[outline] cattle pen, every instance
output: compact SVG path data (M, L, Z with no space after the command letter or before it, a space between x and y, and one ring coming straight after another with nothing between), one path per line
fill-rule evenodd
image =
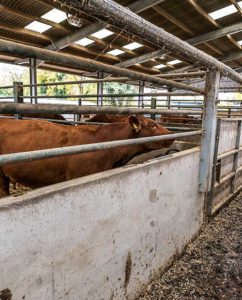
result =
M0 56L12 63L27 63L30 70L30 83L15 81L10 85L0 86L0 120L13 119L20 124L24 120L37 120L43 115L62 115L63 119L46 118L50 127L53 122L69 128L90 124L87 119L94 115L146 116L168 128L170 133L161 135L122 139L61 147L41 148L31 151L0 153L0 173L9 165L27 164L36 161L129 147L167 141L175 139L173 151L160 155L156 152L141 162L132 162L112 169L38 188L17 197L11 195L0 199L0 299L111 299L135 299L152 278L161 272L180 254L201 228L221 207L236 196L242 189L242 108L241 91L242 81L241 68L235 68L235 62L241 58L241 50L233 56L234 64L229 65L227 58L218 59L194 46L201 43L219 54L219 43L212 44L212 36L222 37L235 46L235 40L230 34L242 31L242 22L222 28L214 20L217 29L195 37L192 31L172 17L171 22L193 34L186 42L156 25L141 13L145 10L153 9L166 17L165 9L166 1L150 0L122 1L102 0L74 1L54 0L34 0L35 8L47 12L50 8L65 12L69 26L28 14L27 19L41 21L57 30L64 30L69 34L53 42L45 47L26 41L22 42L12 34L10 38L0 34ZM151 51L119 62L104 52L118 43L119 38L126 39L142 43ZM37 82L37 68L51 69L85 74L88 79L60 82ZM83 85L95 82L97 86L97 94L39 95L39 88L63 86ZM88 55L84 46L79 46L84 55L79 55L76 46L66 52L62 50L73 43L77 36L92 44L98 43L104 48L98 56ZM130 84L136 88L137 93L104 93L104 83ZM92 32L109 28L117 35L108 45L99 37L91 37ZM152 59L173 70L164 73L157 69L139 66L143 62ZM164 60L168 56L183 60L189 65L177 70ZM1 1L1 8L4 13L13 13L13 8L7 8L8 1ZM46 41L50 39L47 34L35 33L35 36ZM236 99L223 98L225 93L236 93ZM77 22L83 24L70 33L70 27ZM196 1L185 1L201 12ZM16 30L21 34L34 36L25 29ZM124 98L126 103L121 107L116 104ZM126 55L134 55L133 50L128 49ZM7 96L3 94L4 89L12 92ZM103 126L101 122L91 124ZM241 18L241 7L238 13ZM18 135L14 137L18 143Z

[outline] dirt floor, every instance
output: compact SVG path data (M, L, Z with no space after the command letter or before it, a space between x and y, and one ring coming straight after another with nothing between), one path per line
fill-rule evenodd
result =
M183 299L224 299L229 300L242 299L242 193L226 207L206 226L202 230L198 238L188 246L181 259L175 262L173 266L160 277L152 282L138 299L140 300Z

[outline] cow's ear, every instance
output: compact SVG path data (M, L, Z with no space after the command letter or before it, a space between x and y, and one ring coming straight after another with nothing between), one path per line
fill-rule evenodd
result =
M136 134L137 133L141 130L141 124L139 120L136 116L129 116L129 122L132 129L135 130Z

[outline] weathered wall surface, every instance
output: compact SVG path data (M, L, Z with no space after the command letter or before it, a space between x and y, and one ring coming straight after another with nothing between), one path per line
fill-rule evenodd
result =
M234 179L232 175L234 164L234 155L232 155L222 159L221 158L220 178L220 182L215 183L214 206L220 203L230 195L232 191L231 186ZM231 119L222 119L220 134L219 141L218 155L223 154L232 150L236 149L236 143L238 128L238 119L233 120ZM235 188L237 189L241 186L242 182L242 174L241 170L239 170L236 177L235 182ZM239 152L238 165L241 166L242 164L242 152ZM242 134L241 132L240 144L242 147Z
M138 166L131 166L101 173L64 183L37 190L19 198L5 198L0 205L0 290L10 289L14 299L44 300L49 299L98 299L132 299L157 271L160 266L164 267L175 254L180 253L186 244L201 227L203 214L203 200L198 192L199 149L195 148L174 155Z

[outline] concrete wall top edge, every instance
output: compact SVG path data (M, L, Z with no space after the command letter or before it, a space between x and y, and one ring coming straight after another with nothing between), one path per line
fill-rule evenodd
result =
M90 183L107 179L118 174L125 173L133 172L140 169L151 166L154 166L174 159L178 159L194 153L200 151L200 147L195 147L190 149L182 151L178 153L171 154L164 157L153 159L142 164L134 165L130 165L90 175L67 181L52 185L41 188L31 191L24 195L18 196L10 196L2 199L0 203L0 211L20 208L20 207L37 203L40 201L44 201L47 196L53 195L59 192L82 185L83 186Z

